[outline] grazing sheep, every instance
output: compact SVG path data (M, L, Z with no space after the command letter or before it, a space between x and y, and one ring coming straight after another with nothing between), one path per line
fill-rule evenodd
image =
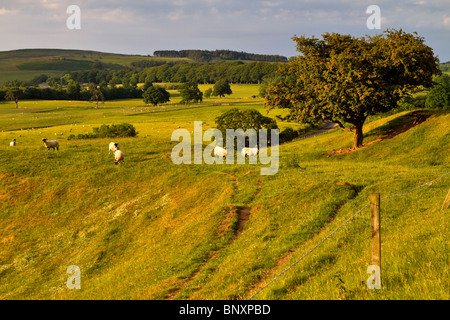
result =
M10 142L10 146L16 146L16 139L12 139L14 140Z
M113 154L116 153L114 152L120 149L118 144L114 142L111 142L109 145L109 154L110 154L112 150Z
M255 148L243 148L241 151L241 153L243 157L250 156L255 156L257 155L259 151L258 147L253 147Z
M117 150L114 152L115 160L115 165L119 164L120 161L124 162L124 155L122 151L121 150Z
M59 151L59 142L56 140L47 141L47 139L46 138L42 139L42 140L48 151L52 148L54 152L55 150L55 149Z
M226 157L227 153L226 147L224 148L223 148L219 146L215 146L214 151L214 156L221 157Z

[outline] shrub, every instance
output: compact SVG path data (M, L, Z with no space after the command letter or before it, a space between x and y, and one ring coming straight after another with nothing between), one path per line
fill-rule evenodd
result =
M115 125L101 125L103 126L93 128L93 133L73 135L73 134L69 135L68 140L75 139L87 139L102 138L129 137L135 137L138 133L133 125L126 123Z
M282 143L290 141L298 137L299 133L299 132L292 129L292 128L289 127L280 132L279 136L279 140L281 144Z
M126 123L121 123L123 124L113 125L102 125L101 127L97 128L93 128L93 131L95 135L97 135L102 138L109 137L133 137L137 135L137 132L133 125Z
M450 108L450 103L449 99L450 94L450 90L445 87L444 85L440 84L438 84L431 89L426 98L425 103L426 108L441 109L446 110Z

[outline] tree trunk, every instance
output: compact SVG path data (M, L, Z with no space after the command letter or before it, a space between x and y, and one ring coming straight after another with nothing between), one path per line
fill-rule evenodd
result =
M362 127L363 129L363 123L359 123L354 125L355 129L353 144L353 149L357 149L361 147L363 143L363 132Z
M16 108L18 108L18 99L15 100Z

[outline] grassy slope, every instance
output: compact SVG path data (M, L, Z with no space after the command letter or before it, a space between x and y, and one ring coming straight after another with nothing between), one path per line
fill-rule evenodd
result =
M98 60L107 68L117 68L121 66L129 66L133 62L145 60L171 61L190 60L183 58L162 58L134 55L117 54L92 51L78 50L50 49L25 49L21 50L16 50L0 52L0 85L9 80L29 81L34 77L42 74L53 75L59 75L65 72L80 70L89 70L94 62ZM66 60L59 60L63 58Z
M0 133L0 298L7 299L247 299L272 278L299 258L366 203L371 192L380 192L382 197L413 188L449 171L450 114L435 114L423 123L393 138L374 143L354 153L327 157L327 151L351 146L352 134L338 130L309 139L293 141L280 147L280 170L275 176L261 176L258 169L263 165L174 165L170 159L172 131L180 126L192 130L193 120L204 120L205 129L212 127L215 116L230 107L263 109L260 99L249 98L257 91L257 86L233 87L235 95L221 101L207 100L204 104L185 107L173 103L156 109L144 106L137 100L107 102L95 111L89 103L40 101L22 102L18 113L11 102L0 104L0 126L2 130L17 130L23 126L50 126L54 127ZM367 209L300 263L259 294L259 299L448 299L447 221L440 209L450 184L448 176L439 182L403 196L382 202L383 290L373 292L366 289L366 270L370 263L370 217ZM92 126L123 121L133 123L139 132L139 138L119 139L126 156L125 165L113 166L112 155L107 154L108 139L66 141L70 128L76 133L91 131ZM367 142L378 139L404 114L397 114L370 122L365 128ZM77 264L82 270L82 289L70 291L65 285L67 266ZM40 141L42 137L54 137L55 132L62 145L59 153L46 153ZM238 206L251 206L251 214L241 233L237 233ZM15 149L6 147L14 136L20 141Z

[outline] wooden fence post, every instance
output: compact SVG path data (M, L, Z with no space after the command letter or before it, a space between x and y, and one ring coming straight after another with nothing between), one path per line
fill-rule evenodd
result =
M371 220L372 247L372 265L376 265L380 268L379 277L380 277L379 282L381 285L381 246L380 223L380 193L372 193L370 196Z

